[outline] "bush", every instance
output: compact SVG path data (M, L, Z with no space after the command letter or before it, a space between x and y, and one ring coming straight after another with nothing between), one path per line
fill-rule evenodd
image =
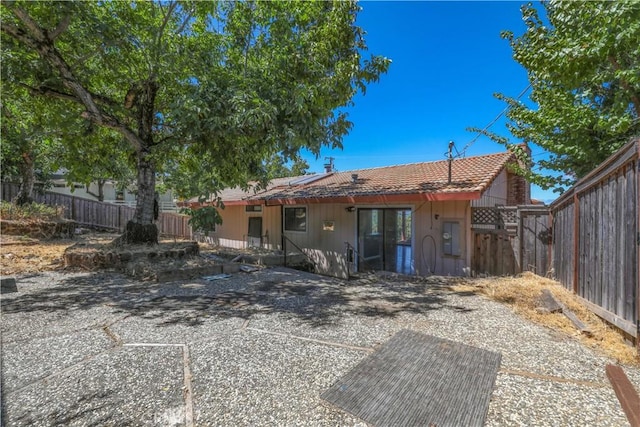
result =
M33 203L19 206L5 201L0 202L0 218L4 220L35 220L48 221L57 220L63 218L64 210L64 206L53 206L37 203Z

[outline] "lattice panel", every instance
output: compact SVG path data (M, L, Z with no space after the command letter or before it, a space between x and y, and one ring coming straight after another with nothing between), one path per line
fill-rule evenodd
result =
M490 225L500 229L509 224L517 224L517 210L513 208L493 207L485 208L472 208L472 225Z

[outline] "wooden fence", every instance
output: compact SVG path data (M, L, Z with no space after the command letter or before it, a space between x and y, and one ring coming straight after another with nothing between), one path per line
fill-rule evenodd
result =
M83 226L108 229L120 232L124 231L127 222L133 218L135 209L124 205L119 205L51 192L42 192L36 191L33 196L36 202L54 206L60 206L64 208L64 217L73 220ZM189 216L172 213L161 212L156 223L162 236L184 239L192 239L192 230L188 224ZM3 182L1 198L7 201L11 200L18 194L18 186L13 183Z
M472 208L472 221L474 248L472 263L472 269L477 274L500 275L512 275L527 271L531 271L542 276L548 275L550 266L550 243L551 237L549 208L538 204L514 207Z
M634 139L580 181L551 205L551 211L554 219L553 228L553 264L555 276L564 286L583 298L586 305L597 314L631 335L640 338L640 250L640 209L637 202L640 197L640 139Z

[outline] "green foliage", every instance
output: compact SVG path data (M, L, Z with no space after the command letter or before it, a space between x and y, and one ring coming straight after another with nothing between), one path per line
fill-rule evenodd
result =
M353 104L352 98L386 71L391 61L380 56L362 57L367 50L363 30L354 24L360 7L353 1L315 2L263 1L206 2L202 1L94 2L3 2L1 10L4 78L34 96L55 99L68 115L91 122L87 127L103 127L122 136L101 135L65 143L66 160L78 175L88 176L82 166L98 164L99 159L132 159L138 173L138 201L144 205L134 220L144 221L155 186L154 172L160 172L164 183L174 187L182 197L207 196L229 186L246 187L249 180L266 181L269 177L269 159L278 155L284 164L297 161L302 147L318 154L322 146L338 147L352 125L343 109ZM104 173L115 173L107 163Z
M23 205L18 205L4 201L0 201L0 217L4 220L10 220L49 221L63 218L64 211L64 207L60 206L53 206L37 203L31 203Z
M3 76L1 110L1 122L2 144L0 144L0 161L2 165L0 172L2 179L15 182L19 180L25 168L31 168L31 171L37 174L40 181L45 181L55 170L61 143L60 139L61 133L51 125L57 114L62 112L53 104L44 99L29 99L28 95L25 90L5 82Z
M534 143L551 153L550 159L537 161L529 179L545 188L554 187L559 190L589 172L628 141L630 137L640 134L640 3L636 1L601 1L579 2L551 0L543 3L548 24L539 15L537 9L530 4L523 6L522 13L527 29L523 35L517 37L508 31L501 35L510 42L514 59L527 69L532 88L530 98L536 105L530 108L524 103L501 94L495 95L511 106L507 113L509 131L518 142ZM508 139L489 133L497 141L510 146ZM541 168L557 172L550 175L542 173ZM521 151L521 159L528 161L527 156Z
M204 206L196 209L186 208L181 209L180 212L190 216L189 224L195 232L202 232L206 235L215 230L216 225L221 224L222 220L217 208L213 206Z

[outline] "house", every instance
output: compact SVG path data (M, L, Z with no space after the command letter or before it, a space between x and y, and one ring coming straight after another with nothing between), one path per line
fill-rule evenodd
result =
M299 247L312 260L318 273L344 278L357 271L378 270L420 275L465 275L471 265L472 247L471 208L530 204L529 184L521 177L511 172L509 166L517 160L512 152L494 154L455 159L449 164L448 160L274 179L265 190L245 192L239 189L228 189L219 194L226 207L220 211L223 221L209 237L210 242L222 246L238 248L256 246L268 249L292 251Z
M51 176L51 188L47 191L93 200L98 200L97 196L100 190L97 182L92 182L88 188L83 184L77 183L69 185L66 178L64 170L60 170ZM119 189L115 181L109 179L102 182L103 202L135 207L136 203L135 184L123 189ZM167 190L166 192L159 194L158 200L159 206L161 212L177 212L178 208L172 190Z

